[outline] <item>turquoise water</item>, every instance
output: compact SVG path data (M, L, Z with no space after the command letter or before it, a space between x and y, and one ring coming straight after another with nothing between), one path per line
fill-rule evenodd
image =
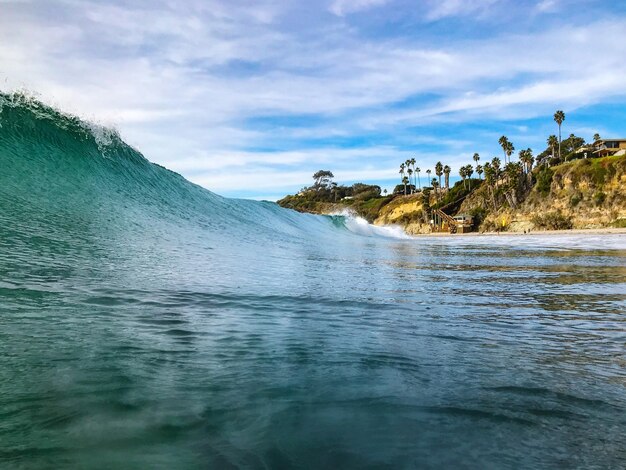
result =
M404 239L398 232L375 229L350 218L303 215L266 203L221 198L144 159L115 135L31 101L0 94L0 468L623 468L626 457L626 242L624 236L541 236Z

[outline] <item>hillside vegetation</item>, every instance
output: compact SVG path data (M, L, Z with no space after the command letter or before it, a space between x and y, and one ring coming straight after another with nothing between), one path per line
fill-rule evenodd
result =
M431 231L430 221L432 209L440 208L450 215L467 214L474 216L476 231L524 231L581 228L626 227L626 155L600 158L574 160L554 166L542 165L516 178L507 178L505 174L497 180L470 179L458 182L449 189L426 188L413 194L381 195L380 187L358 183L352 186L339 186L329 181L321 181L295 195L288 196L277 202L282 206L304 212L327 214L349 211L377 225L402 225L409 234L427 233Z
M516 208L506 204L496 210L491 207L490 195L483 189L478 190L465 200L459 211L463 212L483 215L481 230L510 230L515 231L528 230L615 227L626 225L626 155L591 159L581 159L565 163L552 167L539 167L532 175L534 183L523 196L523 200Z

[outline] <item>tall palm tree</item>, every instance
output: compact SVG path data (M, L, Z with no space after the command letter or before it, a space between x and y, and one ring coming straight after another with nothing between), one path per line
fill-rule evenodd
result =
M445 176L445 186L446 190L449 190L449 178L451 170L451 168L447 165L445 165L443 169L443 172Z
M413 192L413 188L414 186L415 185L411 186L411 177L413 173L413 170L410 168L409 167L407 171L409 179L410 194L414 193Z
M415 158L411 158L410 161L410 163L413 168L414 177L413 175L414 181L414 186L416 186L415 177L415 168L416 160Z
M493 172L493 176L494 186L497 186L499 178L500 178L500 172L501 162L499 158L495 156L492 160L491 164L491 168Z
M575 141L576 137L572 132L569 136L570 145L572 149L574 149Z
M471 178L474 172L474 170L471 164L467 164L469 165L466 165L466 175L468 178L469 186L470 191L471 189Z
M407 184L409 181L409 180L405 175L402 180L402 182L404 185L404 194L406 197L407 191Z
M431 184L432 186L435 190L435 194L437 198L438 202L439 200L439 193L437 190L439 186L439 184L436 178L432 178Z
M498 141L503 150L505 162L506 163L507 148L509 142L507 137L503 135L503 136L500 137Z
M494 191L495 183L495 171L491 163L486 162L483 167L485 175L485 184L486 184L491 196L491 199L494 210L497 210Z
M554 135L550 135L547 140L548 145L551 149L551 154L552 152L551 158L554 159L555 155L555 148L558 144L558 138Z
M528 166L526 150L523 149L519 151L519 160L522 164L524 169L524 173L525 173L527 172L527 168Z
M527 177L528 184L531 184L532 178L532 167L534 162L534 158L532 154L532 149L529 148L525 150L520 150L519 155L519 159L523 166L523 173L525 173Z
M441 162L440 161L436 163L435 168L435 172L438 177L438 186L440 189L441 191L441 177L443 174L443 166Z
M559 152L559 160L561 157L561 126L563 122L565 119L565 115L563 111L561 110L557 110L554 115L554 120L557 124L558 126L558 130Z
M467 175L465 166L461 166L459 170L459 174L461 177L463 182L463 186L465 189L465 180Z
M509 162L511 162L511 156L513 153L515 149L513 144L511 143L513 142L508 141L506 145L505 153L508 158Z
M415 169L414 170L417 175L418 188L421 190L421 180L419 174L421 170L419 167L415 167Z
M482 181L483 167L482 165L477 165L476 167L476 171L479 176L479 180L480 178Z
M479 153L474 153L473 158L473 159L477 164L480 159Z
M428 176L428 178L427 176L429 183L430 181L430 176L432 172L430 169L427 169L426 172Z

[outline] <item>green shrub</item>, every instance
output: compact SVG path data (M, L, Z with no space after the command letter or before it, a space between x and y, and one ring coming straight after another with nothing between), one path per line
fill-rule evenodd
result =
M593 199L594 203L598 206L600 206L605 202L606 198L606 194L600 191L601 192L597 192L593 195Z
M582 194L579 193L574 195L570 198L570 206L572 207L576 207L582 200L583 199Z
M537 174L537 181L535 186L537 190L540 194L545 195L549 194L553 177L554 175L554 171L545 165Z
M481 207L476 207L472 209L471 209L469 213L472 217L473 218L474 226L480 226L483 222L484 221L487 214L487 210L485 208Z
M554 212L547 212L543 214L537 214L532 218L532 222L539 228L551 230L565 230L573 228L573 223L571 217L565 215L560 211L556 211Z
M485 220L480 226L480 232L501 232L508 231L510 225L508 221L501 221L490 219L492 220Z
M611 225L616 228L626 228L626 218L620 218L613 222Z

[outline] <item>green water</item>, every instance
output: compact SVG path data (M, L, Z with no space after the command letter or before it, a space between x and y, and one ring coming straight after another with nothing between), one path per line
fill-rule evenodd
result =
M31 101L0 94L0 444L0 468L623 468L626 457L626 246L625 236L463 237L444 239L404 239L396 231L371 228L359 220L297 214L268 203L223 199L144 159L109 131L97 129Z

